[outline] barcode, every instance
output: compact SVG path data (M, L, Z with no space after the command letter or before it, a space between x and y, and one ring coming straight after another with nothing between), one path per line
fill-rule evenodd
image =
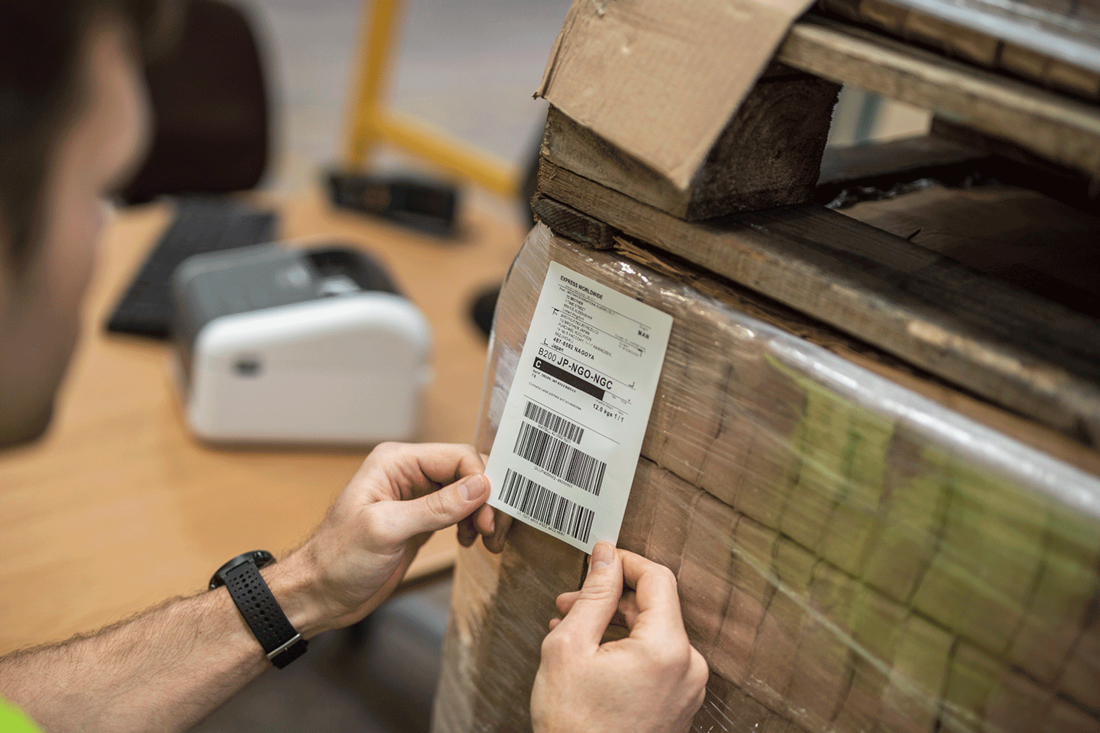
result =
M588 543L594 512L566 499L549 489L508 469L499 498L504 502L528 517L543 525L567 534L581 542Z
M532 402L527 402L525 407L524 416L545 428L570 441L579 445L584 433L584 428Z
M555 476L598 497L606 468L605 463L575 448L528 423L523 422L514 448L514 453L546 470Z

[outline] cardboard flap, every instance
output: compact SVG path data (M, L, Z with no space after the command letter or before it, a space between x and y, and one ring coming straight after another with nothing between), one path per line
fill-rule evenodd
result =
M733 0L681 3L658 0L574 0L552 51L538 92L566 114L669 178L681 191L686 189L725 126L774 53L795 18L811 4L812 0Z

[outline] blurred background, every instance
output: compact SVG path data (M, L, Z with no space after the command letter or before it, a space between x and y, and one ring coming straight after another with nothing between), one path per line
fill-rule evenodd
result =
M409 0L402 5L386 91L389 105L521 168L534 153L545 117L545 102L533 99L550 49L569 7L569 0ZM393 598L358 628L331 633L312 641L309 654L284 670L264 675L196 728L200 733L259 731L270 733L427 732L439 672L451 592L450 579L435 580ZM261 187L291 195L318 188L324 169L342 157L350 119L349 101L355 89L364 16L370 5L356 0L233 0L247 15L258 38L266 71L271 109L271 158ZM463 188L461 205L489 210L498 217L526 217L519 200L509 201L473 187ZM428 171L421 161L384 146L370 160L371 171Z
M546 102L533 99L551 47L569 7L569 0L409 0L403 4L387 93L390 105L523 169L541 135ZM258 35L268 71L273 117L273 159L264 183L268 189L296 193L316 185L320 168L340 158L349 122L348 100L355 85L365 4L356 0L234 0L248 15ZM845 145L922 133L930 123L926 112L853 88L845 88L835 114L830 145ZM423 165L407 155L384 150L372 160L372 167L384 170L419 168ZM474 203L492 206L500 201L471 190Z
M546 103L533 99L551 46L568 9L569 0L460 0L413 0L404 3L398 22L401 31L395 45L387 94L390 105L518 166L530 156L540 134ZM364 4L356 0L241 0L255 26L269 64L274 127L273 156L266 184L278 191L296 192L316 184L320 168L340 158L349 120L348 101L355 84ZM421 165L408 156L386 151L374 157L372 168L403 169ZM477 204L493 200L470 190Z

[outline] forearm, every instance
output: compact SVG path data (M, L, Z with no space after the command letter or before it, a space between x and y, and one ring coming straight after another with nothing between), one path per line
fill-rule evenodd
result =
M63 644L18 652L0 659L0 694L21 708L49 733L72 731L184 731L195 724L271 665L224 588L192 597L174 600L121 624ZM307 604L301 602L299 575L292 562L276 564L263 573L274 593L292 621L305 636L313 622Z
M91 636L0 658L0 696L6 697L52 733L87 732L185 731L271 665L224 588L190 598L177 600ZM481 507L490 495L481 457L471 446L382 444L372 452L311 539L293 555L261 571L273 595L295 630L307 639L323 631L359 621L384 601L398 584L422 540L433 531L454 525Z

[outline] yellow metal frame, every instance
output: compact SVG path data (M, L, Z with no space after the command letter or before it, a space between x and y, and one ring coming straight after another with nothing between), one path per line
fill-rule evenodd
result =
M380 143L388 143L428 161L449 173L507 197L515 196L519 189L515 168L493 155L411 117L389 110L385 106L384 93L390 65L391 51L401 0L365 0L360 49L359 74L351 108L351 123L345 153L345 163L351 170L363 166L371 151Z

